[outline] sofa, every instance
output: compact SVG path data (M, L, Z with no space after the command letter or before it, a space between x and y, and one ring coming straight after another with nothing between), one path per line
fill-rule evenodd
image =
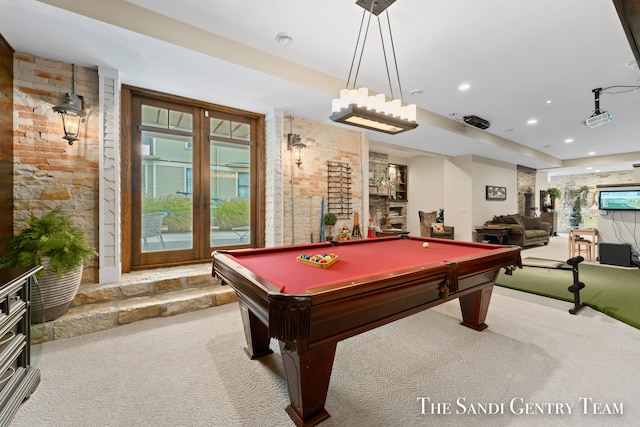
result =
M538 217L528 217L518 214L508 215L494 216L492 220L486 222L484 226L497 226L509 228L509 244L514 245L518 245L523 248L529 246L539 244L548 245L552 226L550 223L544 222Z
M419 211L420 223L420 233L421 237L428 237L445 239L454 240L454 226L445 226L445 225L437 222L438 215L436 211L428 212Z

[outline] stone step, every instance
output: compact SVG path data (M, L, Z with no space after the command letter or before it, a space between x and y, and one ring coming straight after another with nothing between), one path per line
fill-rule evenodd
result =
M171 267L148 270L136 271L124 274L119 282L107 284L94 284L82 285L78 291L71 306L76 306L104 302L132 297L151 295L204 285L212 285L219 282L211 274L211 263L189 266Z
M232 288L220 284L218 280L211 277L210 264L205 267L178 267L145 271L123 275L123 280L115 284L82 286L70 308L65 314L54 320L32 326L32 342L36 343L73 337L116 327L149 318L170 316L237 301L237 297Z

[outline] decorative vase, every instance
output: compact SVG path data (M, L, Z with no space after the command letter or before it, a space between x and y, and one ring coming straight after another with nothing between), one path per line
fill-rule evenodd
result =
M37 278L37 291L40 295L40 298L33 301L33 310L36 312L43 311L44 316L43 321L51 321L56 319L62 315L67 311L77 292L82 278L83 264L81 263L73 270L59 275L55 272L48 272L43 274ZM50 261L48 257L42 256L41 261L44 270L48 269L50 265Z

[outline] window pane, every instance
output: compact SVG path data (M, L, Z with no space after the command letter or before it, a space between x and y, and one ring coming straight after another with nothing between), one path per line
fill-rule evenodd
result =
M249 141L251 136L250 131L250 125L243 123L232 122L232 138L245 141Z
M193 131L193 118L192 114L179 111L170 110L148 105L142 105L142 125L147 126L165 129L170 129L191 132Z
M142 241L142 252L149 252L167 250L189 249L193 247L192 224L193 211L192 202L192 187L193 183L192 172L192 137L168 135L157 132L142 131L142 177L141 181L142 197L142 215L141 219Z
M210 135L219 137L230 138L231 134L230 121L228 120L223 120L215 118L210 118Z
M156 107L147 105L142 105L142 125L156 127L164 128L168 128L168 110L166 109Z
M169 129L180 130L189 132L193 132L193 119L192 114L183 112L170 110L169 113Z
M250 207L250 146L217 141L210 141L210 183L211 205L211 247L245 244L249 243L251 234L250 225L251 216Z

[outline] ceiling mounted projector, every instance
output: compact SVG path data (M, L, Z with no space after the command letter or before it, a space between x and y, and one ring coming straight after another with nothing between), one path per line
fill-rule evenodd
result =
M490 122L486 120L476 116L472 115L468 115L463 117L464 122L480 129L486 129L490 127Z
M599 105L599 100L600 92L604 89L600 88L591 90L594 94L595 102L595 109L592 115L583 121L582 123L586 125L587 127L592 128L605 124L612 121L612 116L608 112L600 110Z
M583 124L584 123L587 127L592 128L602 125L608 122L612 121L612 115L607 112L595 111L593 115L584 120Z

